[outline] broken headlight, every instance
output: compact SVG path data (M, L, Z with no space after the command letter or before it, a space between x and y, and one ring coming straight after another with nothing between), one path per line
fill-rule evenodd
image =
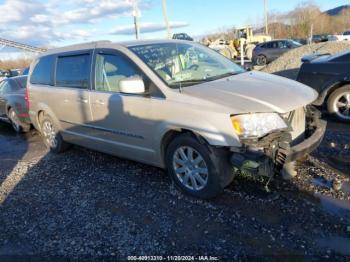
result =
M274 113L256 113L254 114L245 114L233 116L231 118L232 124L235 131L241 138L249 138L254 137L258 138L263 136L273 131L287 128L287 124L285 122L278 114Z

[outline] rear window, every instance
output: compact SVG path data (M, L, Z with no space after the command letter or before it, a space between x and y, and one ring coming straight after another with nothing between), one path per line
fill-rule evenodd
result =
M350 63L350 51L348 50L344 50L346 51L340 52L334 55L329 57L329 61L341 62L345 62Z
M42 57L35 61L34 64L34 70L33 70L30 78L30 82L31 84L50 85L52 84L52 70L53 66L54 58L53 56L45 56L47 57Z
M27 77L19 77L21 78L17 78L16 81L18 86L23 89L24 88L26 88Z
M58 57L57 63L56 76L56 86L68 87L79 88L87 89L89 85L90 59L90 54L83 54L81 55L74 55L70 56Z

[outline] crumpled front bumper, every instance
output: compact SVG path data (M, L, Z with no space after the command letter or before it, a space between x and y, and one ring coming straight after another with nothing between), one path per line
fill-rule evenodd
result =
M271 176L271 173L278 172L282 169L285 164L304 158L318 147L322 141L326 130L327 122L320 119L321 113L313 107L307 109L305 139L297 144L292 144L290 132L284 131L272 133L257 141L245 141L244 146L241 151L234 151L231 155L230 161L233 166L238 169L265 176Z
M326 130L327 122L323 120L318 120L317 123L316 127L312 135L306 139L302 142L292 147L288 150L287 151L286 159L285 161L286 163L290 162L295 161L304 157L309 154L313 151L319 146L323 139Z

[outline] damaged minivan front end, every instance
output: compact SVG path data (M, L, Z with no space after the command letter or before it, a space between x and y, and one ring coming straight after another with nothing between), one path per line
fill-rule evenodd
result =
M261 116L259 120L260 126L262 121L267 121L270 132L265 133L263 128L260 129L256 126L252 127L253 132L249 133L242 119L247 118L247 125L254 125L256 121L251 119L259 118L258 114L232 116L232 125L240 137L242 144L241 148L233 147L231 149L232 153L230 159L231 164L242 173L246 173L253 175L272 177L274 173L279 173L283 171L289 172L293 172L294 162L304 157L318 147L322 140L326 129L326 121L320 119L321 114L317 109L311 106L305 106L284 114L273 114Z

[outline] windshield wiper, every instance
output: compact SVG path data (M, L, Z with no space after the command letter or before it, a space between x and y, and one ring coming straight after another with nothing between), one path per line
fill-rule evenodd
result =
M180 85L183 86L187 86L200 83L205 82L208 80L206 79L191 79L189 80L185 80L179 81L169 84L170 87L179 87Z
M200 79L192 79L179 81L169 84L170 87L174 87L176 88L178 87L188 86L201 83L203 82L207 82L216 80L227 77L232 76L238 74L237 72L229 72L227 73L211 77Z
M211 77L206 79L208 81L212 81L227 77L232 76L238 74L237 72L227 72L227 73Z

